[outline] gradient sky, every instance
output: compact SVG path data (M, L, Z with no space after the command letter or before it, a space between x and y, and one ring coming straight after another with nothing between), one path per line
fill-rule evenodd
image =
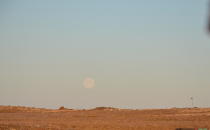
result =
M40 107L55 108L62 106L73 108L92 108L98 106L108 106L124 108L157 108L180 107L191 107L190 97L194 96L195 106L202 107L210 107L210 37L206 31L208 11L207 0L102 0L59 0L55 1L51 0L0 0L0 105L16 105ZM95 80L95 87L90 89L83 87L83 80L89 77Z

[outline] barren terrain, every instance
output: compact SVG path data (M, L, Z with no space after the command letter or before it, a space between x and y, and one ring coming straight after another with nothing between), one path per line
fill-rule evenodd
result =
M0 106L0 130L174 130L177 128L210 128L210 108L182 108L160 109L151 109L137 110L121 109L106 107L99 107L94 109L86 110L77 110L61 108L60 110L32 108L27 107L7 106Z

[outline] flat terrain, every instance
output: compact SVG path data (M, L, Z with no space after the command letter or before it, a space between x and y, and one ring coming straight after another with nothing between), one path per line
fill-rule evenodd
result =
M26 130L30 129L35 130L174 130L181 127L188 128L210 128L210 108L184 108L162 109L155 109L135 110L121 109L102 107L97 108L89 110L77 110L67 109L57 110L43 109L23 107L7 106L0 106L0 130Z

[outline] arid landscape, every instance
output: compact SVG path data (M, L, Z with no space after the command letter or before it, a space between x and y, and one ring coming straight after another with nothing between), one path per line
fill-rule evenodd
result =
M107 107L98 107L93 109L85 110L79 110L69 109L62 107L58 109L52 109L34 108L15 106L0 106L0 129L3 130L66 130L174 130L177 128L210 128L210 108L182 108L160 109L146 109L138 110L122 109Z

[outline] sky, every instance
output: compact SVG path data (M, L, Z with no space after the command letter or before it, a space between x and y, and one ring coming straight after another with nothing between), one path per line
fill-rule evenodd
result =
M80 109L87 108L93 108L99 106L105 106L136 109L153 108L192 107L190 97L194 97L194 106L201 107L210 107L210 36L207 32L208 0L178 0L174 1L164 0L75 0L9 0L0 0L0 105L14 105L53 108L57 108L61 106Z

